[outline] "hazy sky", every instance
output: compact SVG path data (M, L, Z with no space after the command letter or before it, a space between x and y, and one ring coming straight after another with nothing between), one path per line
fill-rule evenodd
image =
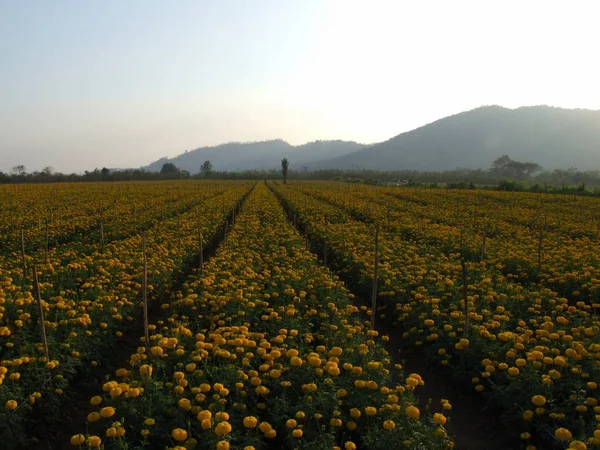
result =
M282 138L294 144L319 139L347 139L366 143L380 141L445 116L490 103L511 107L539 104L600 109L599 1L436 1L198 0L50 0L0 0L0 170L6 171L18 163L33 171L48 165L65 172L106 167L138 167L164 156L173 156L195 147L226 142Z

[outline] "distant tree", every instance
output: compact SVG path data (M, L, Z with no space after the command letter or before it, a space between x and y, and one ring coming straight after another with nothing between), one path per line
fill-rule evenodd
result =
M26 169L24 165L17 165L13 167L12 166L11 172L15 175L19 175L21 176L26 174Z
M211 175L213 171L213 167L212 163L208 160L206 160L202 165L200 168L200 172L202 177L206 178L210 176Z
M103 180L105 180L109 177L110 173L110 170L108 168L104 167L101 170L101 176Z
M503 155L492 163L492 171L504 176L513 177L513 178L522 179L530 176L537 172L541 171L542 167L536 163L530 162L521 162L513 160L507 155Z
M163 175L180 174L180 170L172 163L164 163L162 167L160 173L161 174Z
M45 166L41 172L41 174L45 176L49 176L52 175L53 171L53 168L50 166Z
M286 184L287 180L287 176L288 172L289 162L286 157L281 160L281 165L282 167L281 172L283 176L283 183Z

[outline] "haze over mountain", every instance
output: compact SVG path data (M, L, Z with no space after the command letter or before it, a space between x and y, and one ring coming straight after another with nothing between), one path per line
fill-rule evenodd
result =
M223 171L278 169L282 158L287 158L294 169L299 170L309 163L319 159L338 157L364 148L366 145L347 141L335 140L310 142L302 145L294 146L280 139L267 141L246 143L228 143L210 147L204 147L189 151L173 158L162 158L145 167L149 171L160 171L164 163L172 163L179 168L194 173L199 172L200 167L207 159L212 163L214 170Z
M494 160L505 154L516 160L536 162L546 169L565 168L600 169L600 111L536 106L511 109L498 106L487 106L450 116L353 153L314 163L310 168L364 168L381 170L410 169L428 171L451 170L457 168L489 168Z
M347 141L317 141L295 147L281 140L247 143L232 143L190 151L171 159L163 158L145 167L151 171L159 171L164 163L171 162L180 168L196 174L204 160L210 160L216 170L245 170L278 168L280 158L289 158L291 169L353 169L442 171L459 168L480 169L489 168L494 160L505 154L515 160L539 163L546 171L557 168L600 169L600 111L580 109L566 109L544 106L533 106L510 109L499 106L485 106L444 118L411 131L400 134L384 142L369 146Z

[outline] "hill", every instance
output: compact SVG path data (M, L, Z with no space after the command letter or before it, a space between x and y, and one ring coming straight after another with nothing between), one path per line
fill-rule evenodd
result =
M323 168L393 170L411 169L425 171L451 170L457 168L489 168L494 160L505 154L516 160L536 162L547 169L576 167L580 169L600 169L600 111L536 106L511 109L498 106L486 106L444 118L414 130L403 133L384 142L339 157L323 159L310 165L311 169Z
M297 146L293 146L282 140L271 140L262 142L240 143L228 143L210 147L204 147L189 151L173 158L162 158L143 168L146 170L155 172L160 171L164 163L172 163L179 168L186 170L193 174L198 172L204 161L209 160L217 171L255 170L268 169L280 169L280 159L287 158L290 162L290 167L298 170L309 163L319 159L338 157L361 149L367 146L362 144L338 140L322 141L316 141Z

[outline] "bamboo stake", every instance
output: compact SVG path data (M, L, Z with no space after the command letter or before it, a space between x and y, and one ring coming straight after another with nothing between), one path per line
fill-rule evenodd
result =
M375 328L375 320L377 308L377 294L378 272L379 255L378 252L379 228L379 221L376 225L375 242L375 252L374 263L373 282L372 289L371 322L371 329L374 330Z
M38 279L37 268L35 264L33 267L33 278L34 288L36 295L36 299L38 307L39 322L40 326L40 331L44 352L45 359L47 363L49 360L49 351L48 346L45 326L44 319L44 313L42 304L41 299L41 294Z
M27 278L27 265L25 251L24 230L25 229L21 228L21 234L20 232L21 242L21 252L22 258L23 274L23 278Z
M145 233L142 236L143 263L143 277L142 288L143 310L144 331L146 352L149 353L149 335L148 312L148 300L147 296L148 278L147 262L146 243L146 238Z

